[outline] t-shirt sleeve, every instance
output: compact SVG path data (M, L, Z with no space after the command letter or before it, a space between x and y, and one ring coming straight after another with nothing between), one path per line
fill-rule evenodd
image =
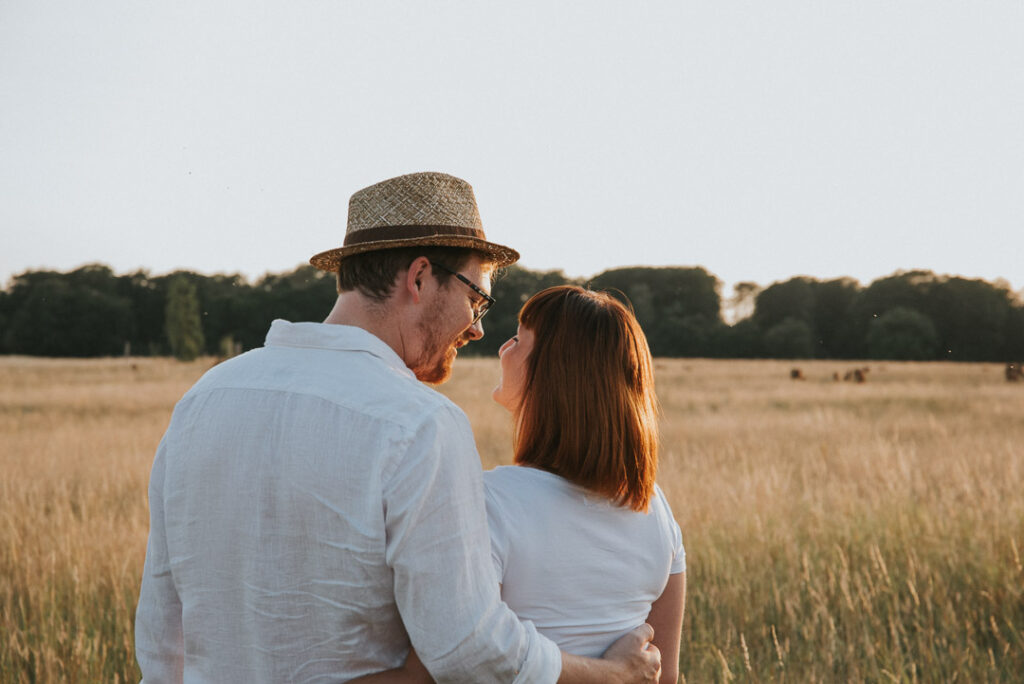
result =
M685 572L686 568L686 555L681 536L681 531L674 518L670 518L673 536L673 557L670 570L670 574L676 574Z
M509 536L506 523L508 517L500 502L497 492L497 479L493 471L484 472L484 489L490 540L491 557L499 583L503 583L508 553Z
M681 530L675 519L670 506L661 489L655 484L655 498L657 503L662 509L668 524L668 531L672 553L672 559L670 567L670 574L676 574L685 572L686 568L686 556L681 534Z

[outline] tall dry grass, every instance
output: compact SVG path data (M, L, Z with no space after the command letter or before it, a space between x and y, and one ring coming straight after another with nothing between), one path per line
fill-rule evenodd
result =
M134 659L132 625L148 529L147 480L153 454L175 401L198 376L202 366L163 360L48 360L7 357L0 360L0 633L0 671L4 682L96 682L139 681Z
M951 364L875 364L866 385L832 382L833 363L802 364L808 382L786 381L788 365L776 362L684 363L659 365L660 392L665 412L663 481L690 546L692 590L683 671L700 674L698 678L805 681L1019 681L1024 674L1024 576L1020 556L1024 534L1024 387L1006 383L998 366Z
M689 682L726 681L964 681L1020 681L1024 673L1024 388L1007 382L994 364L874 364L867 384L834 383L830 375L847 367L837 362L800 363L808 381L789 381L789 364L774 361L658 361L656 367L664 418L661 481L682 527L688 554L689 593L680 665ZM131 625L147 534L146 482L153 453L175 401L209 364L151 360L52 361L0 358L0 671L3 681L83 682L136 680ZM455 378L443 389L471 416L485 468L509 461L508 416L488 398L499 372L494 360L459 360Z

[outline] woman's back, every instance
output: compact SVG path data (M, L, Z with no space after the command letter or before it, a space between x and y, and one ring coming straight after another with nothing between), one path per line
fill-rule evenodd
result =
M531 620L539 631L570 653L599 657L613 641L645 621L654 601L661 595L669 575L685 571L685 557L680 532L662 492L657 487L646 515L614 503L547 471L531 467L505 466L484 473L493 557L505 601L521 619Z

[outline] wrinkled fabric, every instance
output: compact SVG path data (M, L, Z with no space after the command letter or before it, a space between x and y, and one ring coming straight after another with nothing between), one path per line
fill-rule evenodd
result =
M155 456L149 491L151 526L136 622L136 652L146 682L337 682L402 664L411 644L438 682L554 682L560 671L559 650L501 603L490 554L479 460L467 419L452 402L419 382L390 347L363 329L336 325L274 321L264 346L212 368L179 402Z

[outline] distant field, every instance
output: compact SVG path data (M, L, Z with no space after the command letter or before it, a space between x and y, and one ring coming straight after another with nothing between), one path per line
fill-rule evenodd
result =
M1004 382L1001 366L978 364L658 360L656 366L664 415L661 481L682 527L688 555L688 599L680 664L687 681L885 682L1022 681L1024 664L1024 385ZM211 362L179 363L164 359L52 360L0 357L0 678L5 682L95 682L138 681L132 646L132 622L147 533L146 485L151 459L175 401ZM463 359L444 391L466 410L474 426L484 467L508 462L510 426L506 414L488 399L498 375L496 360ZM870 365L867 383L833 382L832 373ZM806 381L788 379L793 366L801 367Z

